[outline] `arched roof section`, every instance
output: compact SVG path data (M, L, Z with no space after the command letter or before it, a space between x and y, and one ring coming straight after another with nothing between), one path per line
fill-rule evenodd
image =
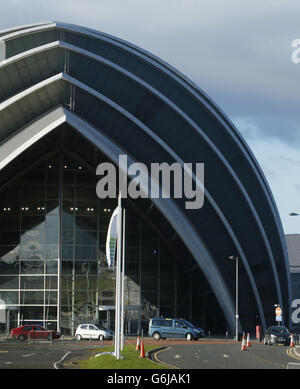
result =
M45 23L0 33L2 41L0 45L0 80L4 79L0 94L0 135L1 147L29 125L41 119L46 113L62 107L104 133L111 141L134 159L149 165L153 162L205 162L206 205L199 211L184 212L183 201L176 201L176 205L198 235L212 261L222 276L223 288L227 288L231 296L231 305L224 307L228 321L231 312L234 290L226 259L229 255L236 254L241 258L250 294L243 298L250 301L251 309L258 311L264 327L266 322L265 315L271 315L270 301L274 299L283 306L287 319L289 311L290 289L286 251L282 240L283 234L275 203L265 179L253 155L239 133L216 105L194 84L171 66L149 53L129 43L108 35L81 27L59 23ZM205 273L204 263L199 261L199 265ZM141 145L147 145L148 150L141 149ZM218 288L210 279L213 289ZM195 175L191 173L196 184ZM220 296L220 290L215 293Z

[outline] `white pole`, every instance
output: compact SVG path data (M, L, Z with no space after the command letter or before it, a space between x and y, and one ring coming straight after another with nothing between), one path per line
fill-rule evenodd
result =
M122 218L123 216L122 223L123 221L122 241L122 262L121 291L121 316L120 314L121 322L121 349L123 352L124 344L124 289L125 269L125 209L123 209L123 213Z
M118 198L118 205L117 228L117 246L116 281L115 314L115 356L118 360L120 357L120 304L121 280L121 276L122 242L122 219L121 196L121 191Z

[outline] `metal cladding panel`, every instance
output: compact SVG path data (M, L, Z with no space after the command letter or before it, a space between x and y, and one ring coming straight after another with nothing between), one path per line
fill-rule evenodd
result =
M11 58L0 63L0 77L14 72L16 76L14 83L3 82L0 137L4 143L6 138L42 117L46 112L59 106L70 109L107 135L135 159L149 163L157 158L167 161L206 162L206 176L207 194L205 206L197 212L185 212L182 201L177 201L178 210L198 232L214 263L222 274L223 288L230 291L230 303L223 308L229 322L234 298L234 290L230 277L230 266L225 259L231 254L239 255L243 265L241 272L248 282L247 293L240 298L251 299L252 315L259 314L264 327L265 317L271 314L274 301L282 303L286 321L289 322L290 284L286 251L280 219L269 188L261 171L251 152L238 132L226 117L206 95L189 80L169 65L147 52L115 37L77 26L60 23L47 23L20 29L16 28L1 36L0 59ZM221 292L216 285L212 285L219 297ZM47 82L56 75L60 78L54 82ZM147 152L141 152L141 146L148 147Z

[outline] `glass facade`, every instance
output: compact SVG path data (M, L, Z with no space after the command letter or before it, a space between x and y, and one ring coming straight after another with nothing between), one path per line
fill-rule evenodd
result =
M0 201L0 319L2 330L9 330L23 324L36 322L48 328L58 330L65 334L73 334L79 324L89 322L114 328L115 280L115 268L107 268L105 249L108 225L113 211L117 205L117 199L100 200L96 195L96 179L95 168L100 161L91 166L61 150L51 156L36 162L14 178L2 189ZM147 331L149 317L160 316L184 316L191 319L191 303L186 303L187 295L192 295L192 291L186 292L189 277L184 267L172 253L155 228L151 226L145 217L134 209L129 200L124 200L123 204L126 210L125 294L125 329L127 333L135 333L139 330ZM98 158L100 153L96 151Z

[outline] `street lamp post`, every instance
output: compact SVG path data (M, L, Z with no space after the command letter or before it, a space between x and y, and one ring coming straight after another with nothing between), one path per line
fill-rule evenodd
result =
M236 287L236 291L235 312L235 328L236 332L235 337L236 341L238 341L238 322L239 318L238 307L238 257L232 256L230 256L229 259L231 260L235 260L236 262L236 272L235 277Z

